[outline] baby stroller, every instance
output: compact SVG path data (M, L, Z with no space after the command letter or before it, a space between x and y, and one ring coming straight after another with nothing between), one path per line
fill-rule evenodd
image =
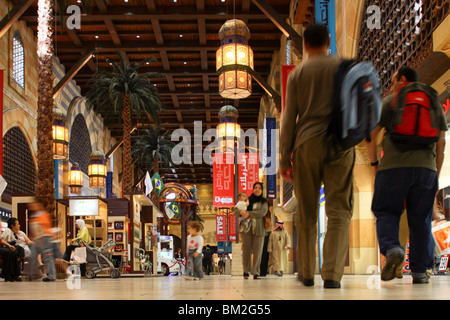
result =
M111 278L119 278L121 274L119 270L115 268L113 263L110 258L112 256L115 244L111 239L101 247L97 249L97 248L90 247L87 243L83 241L83 244L86 248L86 261L87 267L86 274L86 278L90 279L95 278L97 274L101 272L106 270L110 270L110 274Z

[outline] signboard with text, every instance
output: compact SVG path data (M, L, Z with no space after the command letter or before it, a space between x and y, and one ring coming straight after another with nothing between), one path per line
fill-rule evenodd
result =
M234 193L235 189L234 184L234 157L233 153L229 154L218 153L213 155L213 207L234 207Z
M222 241L226 241L227 239L227 216L225 215L217 215L216 218L216 240L217 242Z
M239 153L238 156L238 192L245 192L249 197L253 191L253 187L254 183L259 181L259 153Z

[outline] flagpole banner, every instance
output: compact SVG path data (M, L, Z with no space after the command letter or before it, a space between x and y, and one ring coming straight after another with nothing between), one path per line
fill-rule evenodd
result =
M213 206L216 207L230 208L234 206L234 193L235 189L234 184L234 162L226 161L229 155L222 153L218 153L213 155Z
M336 56L336 29L335 6L335 0L315 0L315 20L317 24L321 24L326 25L330 34L330 45L329 54Z
M272 140L277 138L272 136L272 132L276 132L277 126L276 122L276 118L265 118L267 134L266 136L267 138L267 160L266 167L272 167L276 166L277 154L276 150L272 150ZM266 183L267 199L276 199L277 195L277 183L276 174L266 174Z
M226 220L227 216L225 215L217 215L216 218L216 240L217 242L222 241L227 241L227 222Z
M238 192L245 192L248 197L252 195L254 183L259 182L259 153L255 153L242 153L238 154Z
M228 227L229 241L236 241L236 216L233 214L229 214L228 217Z
M157 194L159 196L164 189L165 187L163 182L159 174L160 173L155 173L151 180L152 180L153 188Z
M286 100L287 84L287 81L291 72L295 69L296 66L294 65L283 65L282 68L282 109L284 112L285 108Z
M0 68L0 113L2 116L0 120L0 131L2 134L2 138L3 136L3 112L4 104L3 97L4 77L4 70ZM3 139L0 139L0 175L3 175Z

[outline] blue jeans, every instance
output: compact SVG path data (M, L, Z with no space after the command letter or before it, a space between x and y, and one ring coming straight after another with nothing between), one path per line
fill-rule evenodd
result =
M32 265L33 273L36 268L37 256L40 252L42 261L46 268L46 276L48 279L55 280L56 278L56 270L54 260L54 246L52 242L52 237L46 236L34 240L35 245L32 254Z
M372 206L372 210L376 218L377 233L381 254L386 255L387 250L397 247L401 247L399 240L399 226L400 218L405 208L407 213L408 223L410 234L409 242L410 240L409 256L411 271L417 273L423 273L432 268L434 261L434 242L431 230L433 206L438 185L437 172L426 168L410 167L378 171L376 176L374 193Z
M185 271L185 275L188 276L192 276L196 278L203 278L202 265L202 254L198 254L198 256L194 258L193 254L197 251L189 251L188 254L187 261L187 265Z

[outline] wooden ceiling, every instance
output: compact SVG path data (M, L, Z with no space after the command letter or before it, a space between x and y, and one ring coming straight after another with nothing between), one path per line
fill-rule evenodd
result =
M73 78L80 87L83 95L89 89L87 84L97 69L110 67L106 62L107 57L118 59L118 52L130 62L141 62L144 58L152 57L157 60L142 68L143 72L151 71L165 74L163 78L153 79L164 105L164 110L160 115L162 126L167 130L172 131L179 128L186 128L192 132L194 121L202 121L204 130L215 127L218 122L217 114L221 107L227 104L235 105L239 111L239 119L242 129L256 128L261 98L266 92L257 82L253 80L253 93L249 98L238 100L225 100L218 94L218 76L216 72L215 52L220 45L218 31L227 19L237 18L245 21L251 32L249 43L254 52L255 72L264 79L268 77L274 51L279 50L282 33L272 21L250 0L168 0L93 0L93 6L90 14L85 14L82 8L81 28L71 30L65 27L61 28L59 22L59 16L56 17L55 54L68 72L89 50L96 50L96 55L83 66ZM183 183L212 183L212 168L207 165L184 165L176 168L176 172L162 170L167 182L175 181ZM268 4L285 20L288 16L290 0L267 0ZM37 26L37 3L33 3L19 19L26 21L29 26L35 30ZM108 125L114 137L120 138L122 134L122 127L119 123ZM141 126L133 133L135 138L143 131ZM77 0L70 0L70 4L77 4Z

